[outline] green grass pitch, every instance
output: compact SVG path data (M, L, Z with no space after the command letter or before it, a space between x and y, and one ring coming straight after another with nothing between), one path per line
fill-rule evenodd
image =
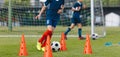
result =
M120 45L118 45L118 42L120 42L120 31L119 27L115 28L110 27L105 30L107 30L107 34L106 37L98 39L99 40L91 40L91 43L93 54L89 55L83 54L85 42L85 40L79 40L76 38L68 38L67 42L66 40L67 46L67 51L61 52L53 52L53 57L119 57L120 55ZM0 57L20 57L18 56L20 45L20 43L21 37L15 38L16 37L11 38L7 37L9 38L0 38ZM38 38L34 38L30 37L29 38L25 37L27 47L28 55L29 53L28 57L43 57L43 52L37 51L36 48L36 42ZM104 44L107 42L112 42L113 45L109 47L106 47ZM59 38L52 38L52 41L58 41L61 39Z

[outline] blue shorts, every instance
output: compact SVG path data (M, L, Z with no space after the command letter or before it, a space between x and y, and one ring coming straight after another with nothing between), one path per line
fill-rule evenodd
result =
M71 21L71 23L75 24L75 25L79 23L81 23L81 18L72 18Z
M46 14L47 24L47 25L51 25L52 27L56 27L57 24L60 19L60 14L57 13L57 10L47 10Z
M55 28L59 20L59 19L54 20L56 19L47 19L47 26L50 25Z

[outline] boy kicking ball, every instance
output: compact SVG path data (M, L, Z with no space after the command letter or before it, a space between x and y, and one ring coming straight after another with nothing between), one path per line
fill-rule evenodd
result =
M47 29L43 34L41 38L37 41L37 46L36 46L38 50L40 50L45 51L46 41L48 39L46 39L49 34L50 38L52 37L53 32L56 27L57 24L60 19L60 15L62 12L64 8L64 0L46 0L44 3L44 5L39 13L36 17L36 19L40 18L41 14L46 10L46 18L47 22L46 20L47 25ZM44 28L43 27L43 29L44 29Z

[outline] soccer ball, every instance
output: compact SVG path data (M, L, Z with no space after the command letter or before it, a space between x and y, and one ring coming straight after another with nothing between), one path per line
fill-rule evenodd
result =
M60 43L57 41L53 41L51 44L52 51L55 52L59 51L61 46L60 47Z
M95 40L98 38L98 34L97 33L93 33L92 35L92 39Z

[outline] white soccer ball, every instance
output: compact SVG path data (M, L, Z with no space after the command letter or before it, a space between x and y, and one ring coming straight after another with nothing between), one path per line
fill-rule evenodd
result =
M46 0L38 0L41 2L46 2Z
M95 40L98 38L98 34L97 33L93 33L92 35L92 39Z
M51 44L52 51L55 52L59 51L61 46L59 42L57 41L53 41Z

